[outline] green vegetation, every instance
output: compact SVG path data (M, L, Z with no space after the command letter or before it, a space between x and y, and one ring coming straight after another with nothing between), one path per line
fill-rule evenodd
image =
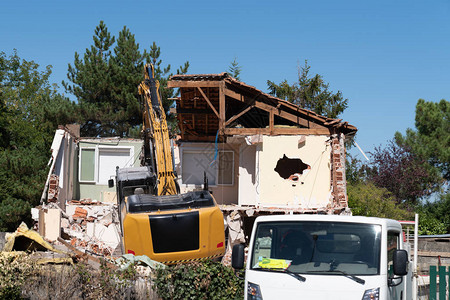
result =
M241 75L242 68L239 64L236 57L235 57L232 62L231 62L228 70L230 75L234 78L238 80L242 80L240 78L240 73Z
M167 82L172 73L170 64L166 68L161 68L160 49L154 41L148 53L145 49L142 53L134 36L127 27L123 28L117 39L109 32L105 23L100 20L100 24L96 27L93 39L94 44L87 48L82 58L76 51L73 65L69 64L67 77L71 83L62 81L66 91L76 96L82 116L81 123L81 136L111 136L128 137L142 122L141 109L137 86L143 79L144 63L152 62L155 67L155 77L160 81L162 101L167 114L173 102L172 97L176 94L173 90L167 88ZM186 62L184 66L180 67L176 72L180 74L187 72L190 63Z
M43 72L37 63L20 59L15 50L12 55L8 56L0 51L0 179L0 231L13 231L23 221L30 221L30 207L36 206L39 202L46 176L51 144L55 130L59 124L72 123L76 118L75 104L56 92L56 87L51 85L48 80L51 73L50 65Z
M158 269L153 283L159 296L163 299L174 300L181 299L243 299L244 292L243 289L244 284L243 279L239 279L234 273L232 268L223 266L221 263L209 261L175 265L164 269Z
M412 218L414 212L419 213L419 234L441 234L450 233L450 197L449 190L450 140L450 103L443 99L439 103L429 102L419 99L416 106L416 130L408 129L405 136L398 132L385 148L379 147L371 154L371 164L365 164L352 158L347 163L347 173L349 205L355 215L367 215L399 219Z
M57 92L57 85L49 82L51 67L42 68L35 62L21 59L15 50L10 56L0 51L0 192L0 231L14 231L22 220L31 225L30 208L39 204L48 170L47 163L50 157L50 148L57 125L80 123L82 136L102 136L139 137L142 119L138 97L137 86L143 78L143 62L153 62L155 66L155 76L160 80L162 99L167 113L173 102L172 98L176 92L171 89L166 88L171 69L170 65L162 69L161 51L154 42L149 52L145 51L141 53L133 35L128 28L124 27L117 39L109 33L103 21L95 29L92 46L86 50L82 58L76 52L74 64L68 66L68 79L70 83L63 82L64 87L77 98L75 103ZM184 66L178 68L177 73L186 73L189 66L187 61ZM169 119L175 129L175 121L172 115Z
M298 66L298 82L292 84L288 84L287 80L282 81L279 85L269 80L267 82L270 94L298 105L303 108L314 111L318 114L331 118L337 118L348 106L348 99L344 99L342 94L339 90L336 94L329 90L329 84L325 83L321 75L317 74L312 77L309 76L310 67L306 61L303 67Z

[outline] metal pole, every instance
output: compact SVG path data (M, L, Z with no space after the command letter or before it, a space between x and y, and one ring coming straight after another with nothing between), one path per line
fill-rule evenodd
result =
M413 300L417 300L418 289L417 286L417 279L418 275L417 272L418 252L418 229L419 215L415 213L414 233L414 248L413 269L413 279L412 286L413 284L412 298Z

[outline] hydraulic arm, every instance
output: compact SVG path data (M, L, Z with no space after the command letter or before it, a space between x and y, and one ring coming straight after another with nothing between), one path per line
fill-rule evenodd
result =
M117 169L116 179L117 195L122 232L124 252L139 255L146 255L154 260L169 264L222 256L225 248L223 216L214 198L207 188L206 183L203 190L180 194L173 163L173 147L170 140L166 118L162 104L159 89L159 82L155 79L154 66L150 64L145 66L144 79L138 88L144 107L143 118L144 156L140 167Z
M156 80L154 74L154 66L148 63L145 67L144 80L139 86L139 93L143 99L144 105L145 106L143 116L144 120L143 125L145 147L144 152L145 164L151 166L157 175L157 195L174 195L178 193L177 189L176 178L174 171L172 151L166 118L159 91L159 81Z

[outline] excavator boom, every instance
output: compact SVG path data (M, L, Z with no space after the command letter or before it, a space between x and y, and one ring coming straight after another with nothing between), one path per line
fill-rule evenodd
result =
M177 193L172 153L166 117L162 103L159 90L159 83L155 78L153 65L145 65L144 80L139 86L139 93L143 99L144 105L143 121L144 143L153 145L144 149L144 156L146 160L150 160L152 165L155 169L157 176L157 195L173 195Z
M174 169L173 150L169 136L169 132L159 90L159 82L155 78L153 65L146 65L143 80L138 88L144 108L143 115L144 157L141 163L141 167L117 169L116 176L117 196L121 223L124 252L139 255L148 255L151 259L168 264L172 264L222 256L225 250L225 242L223 216L214 198L208 190L206 183L203 190L180 194Z

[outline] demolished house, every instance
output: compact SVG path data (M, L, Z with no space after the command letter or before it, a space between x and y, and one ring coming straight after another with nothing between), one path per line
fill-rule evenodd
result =
M251 227L255 217L262 214L287 213L316 213L339 214L348 212L345 172L345 139L357 133L355 127L339 119L330 119L268 94L233 78L226 73L199 75L174 75L167 84L171 88L179 88L180 93L172 112L176 113L180 133L174 146L174 157L181 193L203 188L206 173L209 188L221 208L228 226L228 251L234 243L243 242ZM39 221L39 232L51 240L57 239L62 232L74 246L98 253L111 253L120 243L120 228L117 218L115 188L108 188L108 179L114 178L116 165L120 167L139 166L142 140L111 138L81 138L77 129L65 127L56 132L52 150L51 167L42 198L42 208L33 214Z
M113 254L116 249L120 254L120 227L117 216L117 203L115 189L108 187L108 180L114 178L116 173L116 166L123 167L139 166L140 161L139 156L143 145L142 140L122 138L98 138L80 137L78 125L68 125L57 129L51 148L50 168L44 190L41 199L41 205L37 208L32 209L33 220L37 221L40 234L50 241L56 241L62 237L70 241L71 245L87 252L108 256Z
M318 213L339 214L347 211L348 207L345 172L345 138L356 134L357 128L339 119L330 119L286 101L267 94L233 78L226 73L220 74L188 75L174 75L168 83L169 88L180 88L180 96L176 102L176 110L181 136L178 142L177 173L181 175L180 184L182 192L200 188L205 171L209 180L209 187L225 215L229 228L227 255L230 255L232 244L245 241L245 236L249 234L254 219L257 215L279 213Z

